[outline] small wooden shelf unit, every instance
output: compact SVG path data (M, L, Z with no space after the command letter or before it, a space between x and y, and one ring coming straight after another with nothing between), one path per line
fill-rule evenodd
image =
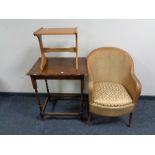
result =
M38 39L40 47L41 55L41 60L40 69L43 70L47 63L47 59L45 55L45 53L52 52L69 52L76 53L76 70L78 70L78 37L77 28L41 28L39 29L34 32L34 37L35 35ZM43 46L42 35L75 35L75 47L63 48L46 48Z

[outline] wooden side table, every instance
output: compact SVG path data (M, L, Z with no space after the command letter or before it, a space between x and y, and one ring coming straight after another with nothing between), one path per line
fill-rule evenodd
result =
M40 111L40 113L41 117L48 116L80 116L82 120L83 116L83 98L84 80L85 76L87 76L86 58L79 58L79 66L78 70L75 70L74 65L75 65L75 61L74 58L47 58L47 64L43 71L41 70L40 69L40 63L41 59L40 57L27 74L28 75L31 77L32 85L35 91L36 100L37 100ZM80 109L78 113L67 113L49 112L45 112L46 107L48 103L48 102L52 96L52 95L49 91L47 80L56 80L54 79L63 80L79 80L81 81L80 100ZM47 96L44 103L41 103L37 87L37 80L45 80L46 88L47 92Z
M77 28L42 28L38 29L38 30L34 32L34 36L37 36L39 42L41 53L41 58L40 69L43 70L47 63L47 60L45 54L49 52L67 52L76 53L76 62L75 67L76 65L76 70L78 70L78 35ZM63 48L48 48L44 47L42 39L42 35L43 36L45 35L74 35L75 37L75 47Z

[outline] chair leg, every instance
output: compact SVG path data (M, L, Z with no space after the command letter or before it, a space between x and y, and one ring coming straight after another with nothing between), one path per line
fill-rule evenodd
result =
M90 125L92 117L92 115L89 111L88 119L87 123L89 124L87 125Z
M129 122L128 127L131 127L132 119L133 114L132 111L129 115Z

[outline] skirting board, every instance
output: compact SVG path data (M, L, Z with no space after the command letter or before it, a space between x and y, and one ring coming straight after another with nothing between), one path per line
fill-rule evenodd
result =
M0 92L0 96L35 96L35 93L30 93L24 92L26 93L22 92L23 93L15 92ZM68 98L72 98L73 96L77 97L81 95L77 93L72 94L70 93L52 93L53 96L61 96L62 95L64 97ZM155 100L155 96L141 95L139 99L142 100L146 99L149 100ZM84 93L86 94L82 94L84 95L84 99L87 99L88 98L88 94ZM42 96L44 96L47 94L45 93L38 93Z

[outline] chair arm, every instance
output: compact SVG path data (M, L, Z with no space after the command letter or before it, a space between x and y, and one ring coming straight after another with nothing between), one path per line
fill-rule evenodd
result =
M94 86L93 81L89 81L88 84L88 91L89 99L89 103L93 103L94 99L94 95L93 97L94 91Z
M131 96L133 100L133 104L134 102L136 104L141 93L141 91L142 87L140 82L137 77L136 77L134 73L131 73L131 74L125 82L125 87Z

